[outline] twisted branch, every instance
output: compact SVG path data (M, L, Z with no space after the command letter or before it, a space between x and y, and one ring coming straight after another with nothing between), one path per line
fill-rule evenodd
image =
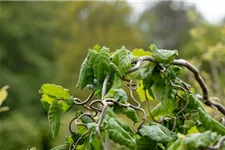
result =
M202 90L203 95L202 98L203 102L209 107L214 106L224 115L225 115L225 107L219 103L209 100L208 91L208 89L205 83L205 82L201 76L198 69L190 63L183 59L176 59L171 63L174 65L187 67L186 68L189 70L193 73L196 80L199 84ZM141 67L141 63L144 61L149 61L155 63L157 63L155 59L151 57L147 56L143 56L136 59L136 65L129 69L127 73L128 74L133 72L137 70Z

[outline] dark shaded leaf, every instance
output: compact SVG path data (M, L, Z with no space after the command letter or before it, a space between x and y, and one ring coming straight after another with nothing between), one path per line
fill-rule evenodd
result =
M50 106L48 114L48 118L51 128L52 133L52 137L55 138L58 134L60 127L60 126L61 111L62 111L61 105L58 104L58 103L54 103Z

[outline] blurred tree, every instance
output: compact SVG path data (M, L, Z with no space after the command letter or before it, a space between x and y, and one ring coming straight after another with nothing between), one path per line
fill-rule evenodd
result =
M191 37L192 37L190 41L184 44L182 49L183 49L181 55L186 57L188 59L194 64L202 71L202 75L206 80L210 88L211 96L217 96L222 100L225 96L225 78L224 80L225 73L224 69L225 63L225 59L224 61L225 55L225 25L214 25L206 24L191 29L190 32ZM192 80L192 76L188 76L189 80ZM224 104L224 101L221 102Z
M188 33L189 29L195 25L197 23L202 21L202 17L201 16L195 9L195 7L187 3L179 1L180 2L170 1L160 1L162 2L158 2L152 3L154 2L147 3L148 8L144 11L139 20L139 27L142 32L144 36L145 41L146 41L144 45L147 50L148 48L150 43L155 43L158 47L163 48L172 49L176 49L180 50L181 45L188 41L190 37ZM198 22L189 21L191 20L189 18L190 14L193 18L194 16L195 13L195 18L198 17ZM189 13L189 16L187 14Z
M60 67L57 75L56 82L61 85L75 91L76 85L81 64L87 53L89 48L92 48L95 44L99 44L101 46L106 46L111 48L113 52L116 48L120 48L123 44L127 46L127 48L132 48L139 47L142 40L138 33L129 21L131 16L132 10L126 2L68 2L66 7L58 17L60 18L58 22L58 28L62 38L57 38L55 41L55 48L54 48L57 60ZM87 94L83 92L76 90L75 95L82 98L86 98Z
M1 149L27 149L37 145L38 149L44 147L48 150L50 147L49 138L43 139L48 136L43 136L49 132L41 131L49 127L47 124L41 124L40 120L43 115L45 115L45 111L42 108L38 91L41 85L46 82L51 82L54 75L56 65L54 64L53 60L54 60L52 52L52 38L54 34L54 27L51 18L59 4L46 2L47 3L33 2L0 2L0 49L0 87L6 84L10 85L7 101L2 106L9 106L10 111L2 112L0 116L0 122L1 126L0 130L1 138Z
M0 85L6 84L10 85L8 101L5 103L13 110L9 112L12 112L18 110L23 111L26 115L33 116L33 115L38 116L43 115L43 111L40 104L39 99L38 91L42 83L46 82L50 82L55 71L55 66L53 62L52 47L51 39L54 31L52 27L50 19L53 12L52 4L48 3L40 3L36 2L32 3L26 2L0 2L0 11L1 9L0 18L1 22L0 31L1 38L0 43L0 54L1 74L1 78Z

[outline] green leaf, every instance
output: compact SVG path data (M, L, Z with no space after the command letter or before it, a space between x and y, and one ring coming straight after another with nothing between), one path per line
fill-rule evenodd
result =
M48 120L50 124L52 133L52 137L55 138L58 134L60 127L60 126L61 111L62 111L61 105L57 104L59 103L54 103L50 106L48 114Z
M140 69L140 77L143 82L143 89L146 90L152 87L154 83L154 79L155 80L153 75L152 74L155 68L155 66L150 66L152 67L142 69L141 71Z
M157 142L155 141L149 140L149 138L142 136L141 138L137 140L136 150L149 150L151 147L151 150L157 150Z
M104 46L96 56L96 58L94 58L94 63L93 63L89 65L93 65L94 74L99 82L102 83L103 83L105 77L109 72L110 57L109 52L110 52L108 48L105 47Z
M139 97L140 102L144 102L146 100L145 93L146 91L146 95L148 99L149 100L154 100L155 98L155 96L151 88L144 90L143 81L141 80L140 79L138 89L136 91Z
M53 100L49 97L52 97L56 99L66 100L69 99L70 96L69 91L68 89L64 89L64 88L58 85L52 84L43 84L40 90L39 91L40 93L44 95L48 95L48 97L46 97L46 99L42 97L43 99L43 101L51 102L49 101Z
M185 119L184 124L182 127L186 129L189 129L196 125L196 122L193 120L186 120Z
M91 149L96 150L102 150L103 148L102 149L102 144L95 132L91 132L89 138L89 142L91 146Z
M91 122L93 123L88 123L87 126L90 132L91 131L95 131L97 126L97 123Z
M123 46L122 45L121 49L116 50L116 51L112 56L112 61L117 67L120 73L124 75L128 70L131 66L132 60L133 62L133 57L130 51L128 50Z
M82 89L88 84L89 84L93 83L94 79L94 72L91 64L94 63L93 59L90 58L96 57L97 54L98 53L93 50L89 50L88 54L82 64L81 67L78 80L76 87L80 89Z
M69 149L69 145L67 144L63 144L65 145L60 145L49 150L68 150Z
M116 75L114 75L113 83L111 89L118 89L122 88L122 81L120 77Z
M152 55L155 60L159 63L169 64L170 63L174 61L172 60L174 60L177 55L178 57L178 51L176 50L171 50L157 49L155 45L153 44L151 45L150 46L150 50L152 51Z
M203 107L199 99L192 93L190 93L189 96L189 103L188 107L196 109L199 107L203 108Z
M179 139L171 145L168 149L169 150L191 150L202 149L207 147L211 145L214 141L218 135L217 134L217 133L209 131L207 131L203 133L199 133L188 135L187 136L182 138L183 139Z
M92 49L97 51L98 53L101 49L101 47L99 45L95 45Z
M212 132L216 132L222 135L225 135L225 127L217 121L212 118L210 118L212 117L208 115L202 107L198 107L197 110L198 112L200 117L199 118L202 123L202 126L205 128L203 129L214 131Z
M136 142L134 138L132 137L128 131L127 131L119 124L118 123L114 118L110 118L108 121L108 130L109 138L113 140L114 142L127 147L130 149L135 149Z
M29 150L36 150L36 147L33 147Z
M100 96L102 88L102 86L98 81L97 79L94 79L94 82L92 84L88 84L87 86L90 90L95 91L95 95Z
M146 137L150 139L151 140L159 142L164 143L168 142L172 140L175 140L175 138L172 132L168 129L162 125L161 124L157 124L155 123L150 126L144 125L139 131L141 135Z
M145 56L152 56L151 52L149 51L145 51L142 49L136 49L132 50L132 55L136 57Z
M137 114L137 112L135 111L136 110L130 107L124 108L123 106L122 110L122 114L123 113L135 123L137 123L139 120Z
M162 116L167 115L167 110L162 106L161 102L159 103L152 109L151 113L153 117Z
M113 98L119 102L124 103L126 103L128 99L128 98L125 91L121 88L119 89L110 89L110 90L105 96L105 98Z

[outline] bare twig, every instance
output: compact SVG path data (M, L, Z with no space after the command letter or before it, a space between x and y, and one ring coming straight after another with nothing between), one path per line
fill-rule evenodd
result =
M146 93L146 90L144 91L145 95L146 101L148 112L151 117L153 121L159 123L156 119L155 121L155 119L152 115L151 110L150 112L149 100Z
M133 91L136 91L138 87L137 84L132 84L132 82L134 81L130 80L129 84L126 85L126 86L130 91L130 95L133 100L138 106L136 107L140 107L141 106L139 102L135 99L133 95ZM131 87L133 86L137 87L135 88Z
M92 91L88 98L84 101L83 102L78 98L74 98L74 103L77 105L83 105L89 102L89 101L92 97L94 95L94 91ZM78 101L78 102L77 103L77 101Z
M104 82L103 82L102 95L102 100L103 100L106 93L107 85L109 80L109 76L108 74L105 78Z

